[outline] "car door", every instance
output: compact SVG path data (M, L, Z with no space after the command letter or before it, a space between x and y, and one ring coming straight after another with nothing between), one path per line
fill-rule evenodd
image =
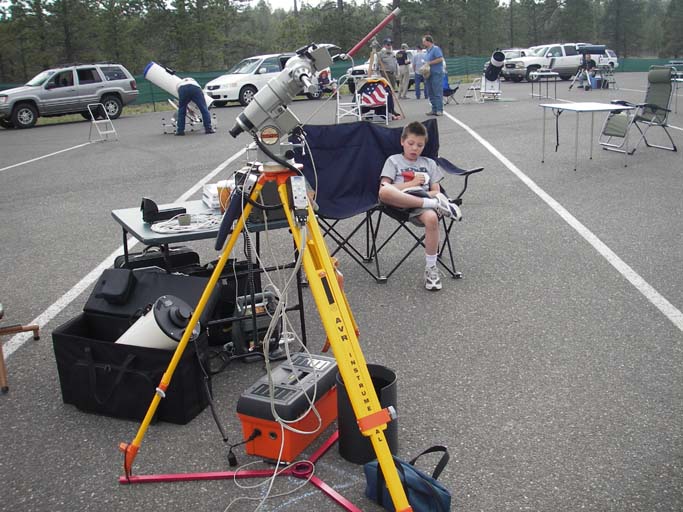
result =
M83 112L87 111L87 104L98 103L100 90L104 87L104 82L97 68L93 66L92 67L76 68L77 88L77 103Z
M562 55L556 59L553 69L561 74L568 75L573 75L576 71L579 64L580 58L575 45L573 44L567 44L562 46Z
M74 79L74 69L69 69L57 72L46 82L41 93L42 98L42 102L41 114L58 114L75 111L76 110L77 92Z

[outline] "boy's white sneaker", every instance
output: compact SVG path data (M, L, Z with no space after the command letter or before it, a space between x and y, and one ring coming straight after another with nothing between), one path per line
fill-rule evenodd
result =
M439 270L436 266L429 266L425 268L424 278L425 282L425 289L432 291L441 290L442 286Z
M456 204L450 202L446 196L442 193L438 193L435 197L437 199L438 203L436 210L440 214L445 217L449 218L453 218L458 221L463 217L459 208Z

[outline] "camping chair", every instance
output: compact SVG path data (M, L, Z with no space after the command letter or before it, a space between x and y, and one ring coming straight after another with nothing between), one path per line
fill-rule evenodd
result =
M381 171L388 156L401 152L400 138L403 128L390 128L362 122L335 125L305 126L306 150L298 149L296 160L303 164L303 172L310 184L317 189L316 202L318 206L317 213L323 234L332 240L336 246L331 246L332 257L342 250L378 282L386 282L415 249L423 245L424 234L421 227L419 234L413 231L414 225L409 221L405 212L378 203L378 196ZM483 169L464 170L457 168L445 160L437 158L439 145L438 124L433 118L424 123L430 137L422 155L435 158L445 172L457 174L465 178L463 189L452 201L459 206L470 175ZM412 239L412 245L393 267L387 271L380 262L380 253L397 233L404 229ZM445 236L440 237L439 263L453 278L462 276L455 269L452 247L449 237L455 219L442 218L442 225ZM398 226L390 234L384 235L388 230L380 231L382 221L387 215L398 222ZM361 216L360 221L351 223L343 222L357 216ZM361 238L364 247L356 247ZM374 262L372 268L367 264Z
M648 85L644 103L634 104L624 101L613 101L612 103L636 107L634 110L615 111L608 116L603 126L600 136L599 143L607 150L633 154L642 140L647 146L677 152L677 148L667 128L668 116L674 91L671 79L673 72L673 68L664 66L651 66L648 76ZM666 146L651 144L645 136L651 127L662 127L672 146ZM630 128L634 125L642 135L632 149L627 148L628 135ZM613 139L623 139L618 143L612 142Z
M39 325L25 325L14 324L16 325L11 325L0 327L0 335L6 335L32 331L34 340L39 340ZM9 390L8 383L7 374L2 346L0 342L0 391L5 394ZM2 304L0 302L0 319L2 319L4 315L4 309Z
M455 98L455 94L458 90L460 86L461 82L460 80L456 81L453 85L449 84L447 75L444 75L443 94L444 100L444 104L448 104L448 103L452 102L456 104L459 104Z
M361 119L374 122L381 122L387 125L391 119L393 108L393 101L390 84L383 78L377 77L372 77L361 82L356 92L361 109Z

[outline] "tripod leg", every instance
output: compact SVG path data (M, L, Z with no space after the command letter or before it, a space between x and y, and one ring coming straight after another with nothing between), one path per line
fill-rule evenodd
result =
M314 213L309 203L306 226L306 240L303 239L301 229L294 219L290 208L286 182L278 178L278 190L295 242L303 253L303 264L311 291L336 360L342 378L361 431L366 436L370 438L390 494L396 510L403 512L411 510L384 433L392 412L382 409L371 379L356 333L356 326L345 295L336 279L336 273Z
M225 265L237 240L245 227L246 221L252 209L251 203L247 203L227 243L205 288L170 362L168 367L164 373L152 401L133 441L129 444L122 443L118 446L124 454L124 468L126 476L130 476L132 471L132 465L145 434L168 387L174 372L190 339L192 332L197 324L208 301L219 279ZM251 198L257 199L263 186L263 180L259 180L252 191ZM241 200L240 196L234 195L233 201Z

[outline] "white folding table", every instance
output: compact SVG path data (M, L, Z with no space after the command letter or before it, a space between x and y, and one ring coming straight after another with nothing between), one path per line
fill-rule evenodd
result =
M593 151L594 117L595 112L609 112L625 110L632 110L636 107L609 103L587 102L576 102L574 103L562 103L542 104L538 105L543 108L542 163L544 162L545 158L546 120L546 111L550 109L555 116L556 122L556 143L555 152L559 144L559 117L563 111L571 111L576 112L575 147L574 172L577 169L578 151L579 117L581 113L591 113L590 158L592 161ZM624 166L626 166L626 152L624 155ZM626 135L626 145L628 142L628 132Z

